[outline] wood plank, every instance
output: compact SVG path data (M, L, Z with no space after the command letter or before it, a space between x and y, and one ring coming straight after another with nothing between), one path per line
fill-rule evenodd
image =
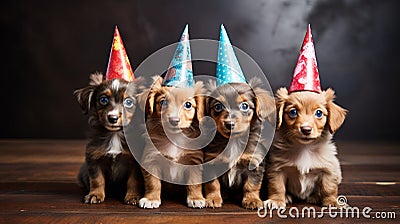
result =
M146 210L133 206L123 204L121 199L115 196L108 196L103 204L97 205L84 205L81 200L85 193L77 186L76 176L84 159L84 151L86 140L0 140L0 223L111 223L115 222L186 223L230 223L235 222L244 223L248 222L255 223L278 222L297 223L301 222L308 223L351 223L355 222L370 223L376 221L387 223L394 223L394 219L360 219L330 218L325 210L323 219L281 219L276 215L272 218L259 218L256 211L251 211L241 208L240 201L235 198L226 200L222 209L195 209L187 208L185 204L185 188L169 185L164 185L162 206L158 209ZM390 143L339 142L339 156L342 162L343 181L339 188L339 193L346 197L350 206L361 208L369 206L373 209L370 214L374 216L382 212L394 212L395 216L400 216L400 161L395 161L400 157L399 143ZM301 209L312 205L297 202L290 207ZM321 211L320 207L316 206L316 211Z

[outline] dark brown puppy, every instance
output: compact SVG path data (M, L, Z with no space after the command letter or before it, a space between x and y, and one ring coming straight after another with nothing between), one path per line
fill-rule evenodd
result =
M242 207L249 209L256 209L262 207L263 205L259 195L264 171L264 159L267 149L262 143L260 136L262 127L262 123L272 115L274 111L274 100L271 94L259 87L262 82L258 79L254 78L248 84L244 83L235 83L227 84L217 87L212 83L209 88L212 92L207 100L206 107L206 115L211 116L215 122L217 127L217 133L214 139L205 149L205 162L209 162L214 164L219 167L223 164L230 169L224 175L209 182L205 183L206 207L222 207L222 199L220 189L220 180L225 187L233 187L242 189L243 193ZM203 175L211 175L212 170L205 170ZM255 168L249 171L252 162ZM226 153L221 153L226 149Z
M126 190L126 194L124 199L124 203L136 205L141 195L143 180L139 166L133 157L128 147L125 139L123 127L129 124L134 116L136 108L136 84L133 82L128 83L127 81L120 79L109 80L103 81L103 74L92 74L90 85L84 88L75 91L74 93L85 114L89 114L89 123L90 127L89 142L86 147L86 155L85 162L82 166L78 177L79 181L89 192L84 198L84 203L92 204L104 202L105 196L105 190L112 185Z

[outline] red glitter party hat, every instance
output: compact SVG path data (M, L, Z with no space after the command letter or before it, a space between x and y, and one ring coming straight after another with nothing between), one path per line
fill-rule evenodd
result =
M108 65L106 73L106 80L111 80L117 78L125 79L127 81L133 81L135 78L127 55L120 35L117 26L115 28L113 41L110 54L109 59Z
M288 91L289 93L297 91L310 91L319 93L321 92L321 88L318 69L312 37L310 24L309 24L300 52L297 63L290 86Z

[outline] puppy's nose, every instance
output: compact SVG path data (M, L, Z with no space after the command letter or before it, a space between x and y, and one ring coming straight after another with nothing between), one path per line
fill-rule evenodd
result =
M235 125L235 122L231 121L228 121L224 123L225 127L230 130L234 129Z
M300 128L302 133L305 135L307 135L307 136L311 134L312 130L313 129L309 126L303 126Z
M108 115L108 117L107 117L109 122L112 124L114 124L118 122L119 117L116 115Z
M179 117L170 117L169 119L169 123L173 126L177 126L180 120Z

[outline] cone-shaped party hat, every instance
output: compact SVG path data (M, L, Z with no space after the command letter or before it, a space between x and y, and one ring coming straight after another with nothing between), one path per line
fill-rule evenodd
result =
M126 80L127 81L133 81L135 78L127 55L120 35L117 26L115 26L113 41L110 53L108 65L106 73L106 80L111 80L117 78L121 78Z
M296 91L310 91L320 93L321 89L318 69L315 52L313 41L312 39L311 28L310 24L309 24L300 52L297 63L290 86L288 92L290 93Z
M191 89L194 85L194 81L192 67L190 46L188 29L188 25L186 25L179 42L176 49L168 70L164 78L162 85L165 86L171 86L187 88L190 87Z
M219 45L217 63L216 78L217 76L217 86L219 86L228 83L246 83L246 80L244 76L231 44L227 33L222 23L221 25L219 41Z

